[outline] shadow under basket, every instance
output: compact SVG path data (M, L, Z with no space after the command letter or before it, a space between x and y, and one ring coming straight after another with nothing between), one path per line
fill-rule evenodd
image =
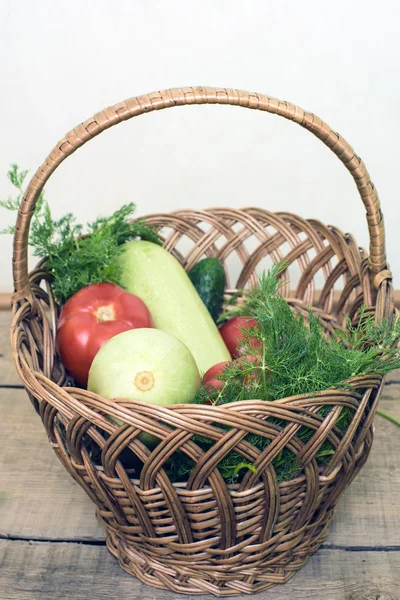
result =
M30 275L27 269L27 243L30 221L40 192L56 167L78 147L112 125L152 110L182 105L212 103L237 105L278 114L308 129L336 154L353 177L366 208L370 240L369 257L350 236L331 226L287 213L271 213L258 208L189 210L147 216L147 223L161 227L166 246L188 270L204 256L217 256L225 266L228 280L227 300L234 289L255 284L259 271L283 259L290 265L281 278L297 282L295 287L283 286L282 294L301 311L311 306L319 315L327 332L344 323L345 312L356 322L362 304L375 314L377 321L392 318L394 310L391 276L386 260L383 219L377 194L363 163L346 141L317 117L293 105L259 94L234 90L199 87L168 90L126 100L95 115L62 138L32 179L20 207L14 241L14 293L11 337L17 369L48 434L51 446L71 476L81 485L97 507L97 515L105 530L108 547L124 569L149 585L182 593L228 596L258 592L288 580L324 542L338 500L367 459L372 444L374 415L383 385L383 378L374 375L358 378L351 390L331 390L269 402L250 400L222 406L182 405L160 407L137 401L109 400L72 386L55 350L55 333L59 309L53 297L43 260ZM218 471L219 462L233 450L255 466L231 484ZM186 482L172 483L167 466L171 456L178 451L192 460L194 467ZM294 476L279 478L272 463L282 451L291 452L299 465ZM143 445L138 436L144 431L157 436L160 441L154 452ZM250 432L271 440L262 452L246 440ZM337 424L343 410L351 410L352 420L344 432ZM323 462L317 459L318 450L328 441L333 451ZM215 442L204 452L196 443L196 433ZM306 442L301 440L298 432L305 426L313 433ZM133 467L125 461L126 452L135 459ZM240 264L237 274L229 267ZM110 417L125 422L120 427Z

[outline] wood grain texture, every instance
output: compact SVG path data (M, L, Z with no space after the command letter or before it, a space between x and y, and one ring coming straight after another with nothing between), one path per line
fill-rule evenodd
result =
M0 311L5 310L10 310L11 304L11 294L4 293L0 293Z
M122 571L117 562L104 547L61 543L31 543L0 540L0 592L2 600L113 600L117 598L140 598L144 600L171 600L175 598L186 598L192 600L199 598L210 599L214 596L183 596L149 587ZM260 599L271 600L362 600L398 600L400 585L399 568L400 552L350 552L343 550L323 550L313 556L305 567L283 586L277 586L255 597Z
M48 442L46 433L24 390L16 389L0 389L0 404L2 417L0 427L0 438L4 443L3 450L0 454L0 495L1 503L0 536L10 535L38 539L44 538L93 539L104 539L103 533L95 518L94 505L77 483L72 479L58 460Z
M352 483L340 500L327 542L334 544L372 546L400 545L400 432L397 426L378 416L375 421L375 437L370 456L365 466L359 475ZM386 385L379 408L400 420L400 385Z
M3 449L0 455L0 496L1 502L0 535L33 539L104 540L103 533L94 516L94 505L79 486L68 474L59 462L48 443L45 431L38 416L34 411L24 391L12 389L0 389L0 408L2 416L0 424L0 437ZM396 426L381 418L377 418L374 444L367 464L340 501L327 543L342 546L354 546L383 547L389 545L400 545L400 466L400 436ZM400 418L400 386L390 384L385 390L380 408Z
M13 359L10 340L11 311L0 311L0 385L21 385L21 381L16 370Z

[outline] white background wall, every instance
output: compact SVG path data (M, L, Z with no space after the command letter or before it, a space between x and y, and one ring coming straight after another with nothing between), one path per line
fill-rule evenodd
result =
M104 107L131 96L173 86L212 85L255 90L293 102L319 115L348 140L365 161L380 194L387 226L389 260L400 288L399 202L400 76L400 4L394 0L336 0L330 3L319 0L204 0L198 1L90 0L0 0L0 90L1 134L0 155L0 198L12 191L5 174L11 161L34 170L66 131ZM272 210L284 209L320 219L354 233L363 247L368 244L364 211L351 178L339 161L315 138L295 125L273 116L235 108L206 106L158 112L113 128L82 148L59 168L47 186L47 196L57 216L72 210L81 221L114 211L122 202L136 201L139 214L182 207L233 206L260 205ZM0 238L0 291L11 291L11 237ZM12 222L13 216L0 211L2 226Z

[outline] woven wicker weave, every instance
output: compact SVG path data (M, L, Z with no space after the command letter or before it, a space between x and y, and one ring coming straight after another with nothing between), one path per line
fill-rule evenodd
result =
M254 207L242 210L218 209L150 215L147 222L164 227L165 247L175 253L187 270L203 256L216 256L224 263L235 253L243 267L233 287L241 288L255 280L255 270L263 261L284 259L301 270L301 277L295 289L283 288L290 302L304 309L310 304L318 311L327 330L342 322L345 312L356 318L362 303L374 310L378 321L394 314L391 275L386 262L383 219L377 194L363 163L346 141L317 117L293 105L263 95L221 88L184 88L158 92L131 99L102 111L67 134L56 146L31 181L20 207L14 241L13 265L15 288L11 337L17 369L47 431L51 445L64 466L97 505L97 515L105 528L108 547L124 569L150 585L182 593L208 593L225 596L256 592L287 581L324 542L337 500L368 458L372 440L372 422L383 385L382 377L370 376L358 380L357 391L328 391L269 402L254 400L222 406L176 405L165 408L127 400L107 401L87 391L66 386L67 377L55 349L55 331L59 308L54 301L43 260L29 276L27 269L27 243L30 220L42 188L59 163L87 141L113 125L152 110L188 104L222 103L257 109L283 116L310 130L339 157L353 177L366 208L370 240L369 255L358 247L353 238L330 226L287 213L272 213ZM256 473L249 471L238 485L228 485L217 469L219 461L234 449L258 468ZM197 463L186 484L171 484L164 469L167 459L179 448ZM286 447L300 460L301 471L294 479L279 484L271 462ZM122 465L121 453L128 447L143 463L139 481L132 479L130 470ZM319 465L314 456L327 439L336 449L328 464ZM137 435L143 430L162 439L153 454L142 445ZM335 424L345 406L354 409L352 424L344 434ZM272 440L263 453L249 444L245 438L250 431ZM192 439L198 433L216 441L205 454ZM315 431L313 437L305 444L296 435L303 425ZM318 298L315 293L315 275L326 281ZM327 417L321 418L316 412L325 404L333 407ZM177 248L183 237L191 247L184 256ZM100 463L88 449L88 438L98 449ZM338 303L333 307L334 286L343 288ZM268 421L274 416L288 423L282 428ZM117 427L107 416L120 418L126 424ZM221 430L219 423L230 427L229 431Z

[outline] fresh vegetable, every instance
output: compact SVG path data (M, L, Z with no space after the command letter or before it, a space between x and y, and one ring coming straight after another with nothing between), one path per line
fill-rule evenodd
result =
M223 372L225 368L229 363L228 361L223 361L213 366L207 371L203 377L202 381L202 385L206 388L214 388L212 389L220 390L225 384L217 377Z
M193 356L201 373L206 372L209 368L217 363L230 360L230 356L214 322L180 263L166 250L150 242L144 241L133 241L125 244L124 251L118 258L119 264L122 268L122 278L126 289L142 298L151 312L155 327L175 336L186 345Z
M148 328L153 326L150 312L142 300L136 296L127 292L117 285L110 283L101 283L88 286L80 290L69 299L62 309L58 323L56 340L59 353L64 364L70 373L79 384L86 385L90 366L99 349L112 337L126 330L137 328Z
M224 268L218 259L213 257L209 257L199 261L188 273L188 275L200 297L209 311L214 321L216 321L222 310L224 295L226 284L226 278Z
M134 329L120 334L109 340L100 350L94 359L89 374L88 389L108 399L115 398L123 398L140 400L153 404L164 405L193 402L195 396L200 384L200 376L194 359L185 345L176 338L162 331L154 329Z
M35 256L47 259L45 267L52 276L52 289L57 300L62 304L81 288L94 283L107 282L115 283L123 287L119 263L114 258L122 252L122 244L128 240L139 238L149 240L156 244L162 243L155 229L146 225L143 220L131 221L136 206L132 203L123 206L109 217L97 219L84 228L77 224L74 215L70 212L57 220L53 219L49 206L42 193L38 201L32 221L29 242ZM23 193L23 185L28 171L20 171L17 165L12 165L8 175L11 182L18 191L18 197L0 201L0 205L9 210L17 210ZM2 233L14 233L14 228L10 227Z
M239 316L231 319L222 325L219 331L230 353L233 358L240 356L241 352L241 344L245 337L245 330L251 328L257 327L257 321L253 318L246 316ZM254 347L260 347L261 345L259 340L255 337L250 340Z

